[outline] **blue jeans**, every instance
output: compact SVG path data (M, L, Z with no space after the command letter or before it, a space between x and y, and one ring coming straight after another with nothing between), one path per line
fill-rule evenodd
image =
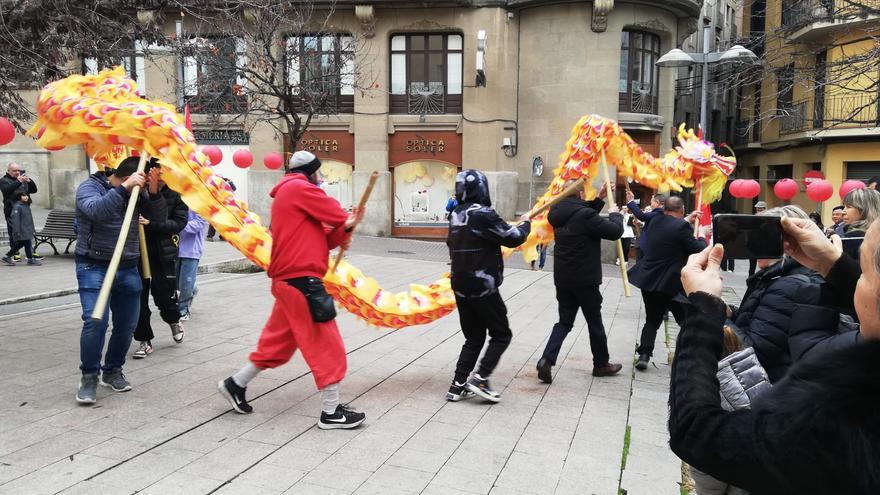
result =
M142 287L140 276L137 266L119 269L112 287L107 308L100 322L92 320L91 316L96 304L102 283L108 270L106 266L76 261L76 272L82 311L83 326L80 340L81 368L83 374L96 373L100 370L111 372L121 370L131 343L133 332L138 320L140 305L140 294ZM113 328L102 368L101 360L110 311L112 312Z
M177 263L177 277L179 294L178 299L178 305L181 317L189 313L189 307L197 291L195 284L199 260L191 258L178 258Z

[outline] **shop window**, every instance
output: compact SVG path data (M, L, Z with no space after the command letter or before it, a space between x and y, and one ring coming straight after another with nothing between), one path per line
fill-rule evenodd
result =
M102 54L101 58L93 57L88 57L83 59L82 73L86 74L93 75L102 70L119 66L123 66L126 75L136 82L139 91L141 95L146 95L145 61L143 51L143 46L139 41L135 41L133 49L117 51L111 54Z
M391 87L390 113L423 115L427 114L462 113L463 72L463 37L459 34L418 34L396 35L391 38Z
M445 209L447 201L454 193L456 175L459 167L442 162L425 160L406 163L395 167L393 172L395 201L394 208L394 214L395 224L401 226L428 227L445 226L447 222Z
M793 165L788 164L786 165L776 165L768 167L767 175L767 179L768 183L771 187L778 181L784 178L793 178Z
M354 42L352 36L345 34L324 34L293 37L287 39L287 74L289 89L297 98L299 107L298 111L327 114L342 113L352 113L354 109L354 96L356 83Z
M344 209L349 210L353 207L353 184L352 180L353 174L353 166L346 163L333 160L322 160L322 165L320 171L322 178L321 187L328 195L336 199Z
M247 111L246 81L238 72L237 67L242 67L247 63L244 40L231 37L221 37L217 38L193 38L190 42L192 46L192 54L183 57L182 64L184 101L189 104L192 112L218 114L241 113Z
M660 39L657 35L645 32L625 30L621 36L621 46L619 84L619 110L623 112L658 114L658 98L659 70L655 64L660 55Z

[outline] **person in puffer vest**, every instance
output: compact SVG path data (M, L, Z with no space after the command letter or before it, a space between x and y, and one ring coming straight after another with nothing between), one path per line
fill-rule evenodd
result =
M462 329L466 341L461 350L453 381L447 394L447 401L459 401L473 394L493 402L500 402L500 394L490 387L488 379L511 340L512 336L507 317L507 310L498 290L503 280L503 262L501 246L516 247L524 243L530 232L530 221L526 214L521 219L521 224L514 226L508 224L492 209L486 175L476 170L464 170L457 175L455 189L457 205L450 214L447 243L451 259L451 285L455 296ZM490 342L476 372L468 380L468 375L474 371L488 333Z

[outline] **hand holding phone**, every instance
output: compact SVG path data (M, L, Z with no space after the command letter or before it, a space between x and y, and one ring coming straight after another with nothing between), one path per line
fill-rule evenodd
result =
M732 214L719 214L713 218L713 240L715 244L723 244L725 253L729 259L781 259L784 253L782 224L781 217Z

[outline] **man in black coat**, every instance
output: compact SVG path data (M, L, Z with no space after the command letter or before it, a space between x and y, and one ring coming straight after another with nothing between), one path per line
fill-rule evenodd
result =
M644 256L644 247L647 240L647 234L650 223L653 219L663 215L663 206L668 196L662 193L653 194L650 205L652 210L647 212L642 211L635 199L634 194L628 190L626 194L627 207L632 213L635 218L643 223L637 246L637 260L641 260Z
M591 350L593 354L593 376L610 376L619 372L623 365L610 363L606 335L601 316L602 296L598 288L602 281L601 239L619 240L623 232L623 216L617 211L610 211L607 219L598 215L604 206L605 188L594 201L584 201L582 189L576 196L569 196L550 209L548 221L554 228L556 244L554 252L554 280L558 304L559 320L554 326L542 356L537 365L539 379L546 383L552 383L552 371L564 340L572 328L579 308L581 309L588 323Z
M36 184L25 172L19 164L13 162L8 165L7 172L0 180L0 192L2 192L3 202L3 211L8 230L9 246L14 247L17 245L13 238L12 223L10 218L14 203L18 201L16 195L19 191L27 193L28 197L27 204L29 207L32 203L32 195L37 192L37 188ZM13 255L17 255L17 247ZM34 258L42 258L34 254Z
M159 164L155 159L151 159L148 169L150 181L159 181L159 194L164 197L167 208L167 217L151 221L141 218L144 229L150 268L152 279L142 279L141 307L138 324L133 337L140 344L132 357L136 359L142 359L153 352L152 341L154 337L150 322L149 294L152 293L155 304L159 309L162 320L170 326L173 340L177 343L183 342L184 330L181 322L177 300L177 284L175 264L178 256L178 246L179 234L188 222L188 208L179 195L161 181Z
M680 272L689 255L700 252L707 246L705 239L695 239L692 225L684 219L684 205L680 197L672 196L666 200L663 209L665 214L651 220L651 233L644 246L645 256L628 272L630 284L640 288L645 308L645 321L637 350L639 357L636 368L642 371L646 369L653 353L657 331L668 311L672 312L679 325L683 325L685 313L683 306L673 299L682 292ZM696 212L688 217L689 222L695 216Z
M691 306L686 324L679 335L671 379L669 425L670 447L682 460L709 475L758 495L880 494L880 421L877 416L880 409L880 274L876 265L880 243L880 221L875 221L867 233L861 252L861 265L832 244L810 219L782 218L787 253L803 265L821 274L832 288L838 305L856 306L865 342L797 362L789 371L788 375L752 403L752 409L727 412L721 408L716 371L722 349L725 306L720 298L722 283L718 267L724 251L719 245L691 257L680 275ZM837 332L833 326L827 333Z

